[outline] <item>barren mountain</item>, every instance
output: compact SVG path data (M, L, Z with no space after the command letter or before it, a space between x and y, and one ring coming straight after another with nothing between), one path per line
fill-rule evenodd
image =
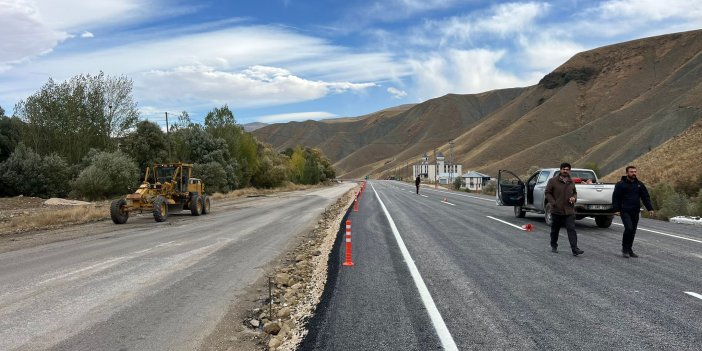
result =
M407 109L387 110L352 120L333 123L317 122L292 123L268 126L257 131L257 136L281 149L298 144L321 148L332 160L342 177L357 177L367 174L382 176L397 173L407 176L411 170L405 165L415 163L420 155L436 148L450 156L448 140L454 139L453 155L456 162L463 164L464 170L475 170L494 175L497 169L510 169L522 174L531 166L553 166L565 159L578 166L591 162L598 164L604 174L620 168L683 132L702 117L702 30L642 39L603 47L578 54L546 76L535 86L494 91L473 95L449 95L424 102Z
M681 134L672 138L649 152L629 163L636 166L638 177L647 184L656 184L662 182L674 183L683 180L690 180L697 179L702 172L702 127L702 120L699 120ZM616 182L625 174L625 168L621 167L604 177L605 181Z

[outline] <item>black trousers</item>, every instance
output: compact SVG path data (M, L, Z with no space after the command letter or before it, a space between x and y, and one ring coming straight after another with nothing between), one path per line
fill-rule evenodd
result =
M570 243L571 249L577 248L577 234L575 230L575 215L562 215L552 214L551 237L551 247L556 247L559 245L557 243L560 229L565 226L568 234L568 239Z
M640 214L638 210L635 211L623 211L620 213L623 224L625 228L623 235L622 244L622 252L631 252L639 219Z
M419 189L420 187L417 183L416 188L416 193L419 194Z

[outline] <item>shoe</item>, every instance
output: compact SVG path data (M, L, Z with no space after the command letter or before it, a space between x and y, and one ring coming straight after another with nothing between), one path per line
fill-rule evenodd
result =
M558 253L558 251L556 247L551 247L551 252L556 253Z
M637 258L639 256L632 251L629 251L628 253L629 257L633 258Z
M629 252L622 252L622 256L625 258L629 258L630 256Z
M575 248L571 251L573 252L573 256L577 256L583 254L584 252L585 251L578 249L580 248Z

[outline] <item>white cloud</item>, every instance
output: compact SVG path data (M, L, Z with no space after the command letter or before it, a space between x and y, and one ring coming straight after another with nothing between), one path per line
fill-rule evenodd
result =
M504 50L492 51L483 49L463 50L452 49L440 54L436 53L420 59L414 59L410 61L414 69L415 88L420 99L426 99L450 93L466 94L483 92L495 89L522 86L533 84L530 80L526 80L499 69L496 64L507 54Z
M338 115L331 113L318 111L320 112L303 112L293 113L279 114L269 115L252 118L254 120L258 122L267 123L276 123L281 122L296 121L317 120L338 117Z
M210 67L202 66L184 66L171 70L156 70L145 73L140 77L137 89L141 95L152 101L161 101L165 104L184 99L212 101L218 103L228 103L239 108L270 106L314 100L332 94L363 90L376 85L372 83L331 82L309 80L301 78L282 68L263 66L254 66L239 72L230 72L218 71Z
M81 34L81 38L93 38L94 36L94 34L90 32L86 31L85 31Z
M479 41L486 36L496 36L502 39L510 35L523 34L535 31L535 23L538 18L547 14L550 9L550 5L545 3L529 2L527 3L508 3L496 5L485 10L438 20L428 20L412 29L406 41L421 46L436 46L445 47L454 45L471 44L475 41Z
M8 69L9 65L21 62L36 56L48 53L60 42L70 37L67 33L50 27L43 23L35 7L34 8L29 0L11 1L0 0L0 39L0 65Z
M400 99L405 97L408 95L406 91L398 89L394 87L389 87L387 90L387 92L393 96L393 98Z
M702 25L702 8L698 0L670 0L666 1L648 0L612 0L602 2L583 11L580 20L570 24L571 28L586 37L602 37L609 38L621 36L636 37L642 37L682 31L699 29Z
M546 33L542 33L531 37L523 36L519 39L519 43L521 52L517 53L523 63L525 68L541 71L547 73L553 70L565 62L577 53L584 51L586 47L567 39Z

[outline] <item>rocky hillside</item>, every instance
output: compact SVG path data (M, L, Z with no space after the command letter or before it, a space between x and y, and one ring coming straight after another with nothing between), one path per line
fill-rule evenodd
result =
M358 119L334 123L310 122L273 125L258 130L256 135L280 149L297 144L321 148L334 162L342 177L357 177L367 174L382 176L409 170L405 165L415 163L419 155L437 148L449 156L448 140L454 139L453 157L467 169L493 174L500 168L510 169L522 174L531 166L552 166L565 159L579 166L592 162L598 164L603 173L609 173L640 157L691 127L702 115L702 30L647 38L604 47L578 54L546 76L535 86L494 91L475 95L450 95L427 101L407 109L386 110Z

